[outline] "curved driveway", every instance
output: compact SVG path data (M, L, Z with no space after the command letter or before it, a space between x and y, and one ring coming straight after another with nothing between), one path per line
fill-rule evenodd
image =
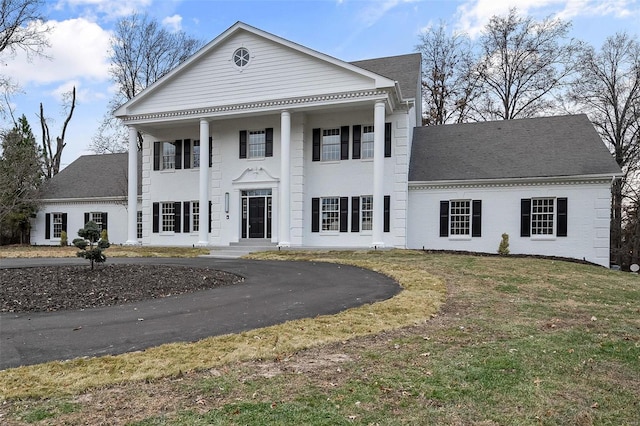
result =
M178 259L140 258L135 259L111 258L107 262L125 264L130 263L184 265L217 269L234 273L246 278L243 283L194 293L110 307L48 313L0 313L0 369L79 357L90 357L129 352L173 342L195 341L206 337L239 332L281 323L290 320L336 313L345 309L390 298L400 291L400 287L390 278L368 270L349 266L315 262L299 262L232 260L205 258ZM87 264L81 259L0 259L0 268L35 266L57 264Z

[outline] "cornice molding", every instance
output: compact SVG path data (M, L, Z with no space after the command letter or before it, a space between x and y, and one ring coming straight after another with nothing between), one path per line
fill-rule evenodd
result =
M409 182L409 191L449 189L462 188L490 188L513 187L549 186L570 185L574 186L581 185L611 185L611 177L598 177L588 178L584 178L555 178L510 180L506 179L481 181L457 181Z

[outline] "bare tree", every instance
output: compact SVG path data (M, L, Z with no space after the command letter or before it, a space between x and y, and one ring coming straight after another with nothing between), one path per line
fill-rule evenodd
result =
M623 248L622 240L623 202L626 194L633 194L632 178L639 172L640 126L640 41L623 32L608 37L599 51L592 48L585 51L579 59L579 76L574 83L571 91L572 99L578 103L588 115L624 173L623 179L615 182L612 191L612 216L611 235L612 253L617 264L621 264Z
M60 171L61 158L63 150L66 145L65 140L66 130L74 112L76 99L76 91L74 86L71 92L65 96L64 106L67 111L67 116L63 124L61 135L56 137L55 150L54 149L47 120L44 114L43 104L40 102L40 113L39 117L42 130L42 144L46 178L49 179L55 175Z
M463 34L447 35L445 25L441 22L438 28L431 28L420 35L420 43L415 49L421 53L422 59L422 83L423 97L425 104L425 116L423 120L423 125L437 125L455 122L459 123L466 121L469 111L470 102L477 93L477 77L471 73L473 61L473 56L469 39Z
M536 21L529 17L520 17L515 8L510 10L507 16L493 16L485 28L479 40L482 57L476 71L483 90L474 108L479 118L484 120L509 119L531 117L550 112L555 107L554 96L567 83L577 64L575 58L582 47L581 43L566 37L571 24L558 19L547 18L540 22Z
M203 45L202 41L188 36L183 31L171 32L164 28L157 20L146 15L134 14L122 19L116 24L111 41L111 50L110 54L111 64L110 72L113 80L118 88L118 92L114 100L111 104L112 112L121 104L131 99L147 87L165 75L189 57ZM115 129L120 123L115 124L106 119L93 140L92 149L97 152L118 152L128 145L126 140L116 140L128 133ZM142 137L138 134L138 148L141 149ZM115 136L112 147L106 141Z

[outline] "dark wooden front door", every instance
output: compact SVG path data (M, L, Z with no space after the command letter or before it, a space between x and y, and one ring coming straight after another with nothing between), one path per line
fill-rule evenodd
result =
M249 238L265 238L265 197L251 197L249 200Z

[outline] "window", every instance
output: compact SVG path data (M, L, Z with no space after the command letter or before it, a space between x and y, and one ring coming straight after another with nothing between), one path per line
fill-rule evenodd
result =
M61 236L62 231L64 231L63 222L63 213L53 213L53 238L60 238Z
M199 201L195 201L191 202L191 231L194 232L198 232L199 230L199 215L200 211L199 206Z
M162 229L161 227L162 232L173 232L175 228L175 208L174 203L162 203Z
M339 197L332 197L330 198L322 198L322 210L321 212L322 218L321 231L339 231L340 227L340 220Z
M556 198L546 197L544 198L521 199L521 237L567 237L567 198Z
M142 227L142 211L137 211L137 239L140 240L142 239L143 228Z
M175 169L175 157L176 151L174 143L168 142L162 142L162 160L161 164L162 166L162 170Z
M200 141L198 140L194 140L193 143L191 153L191 164L193 168L199 168L200 166Z
M481 218L482 208L482 200L446 200L440 202L440 237L481 237L481 228L482 222Z
M361 159L373 158L374 154L374 126L362 126Z
M333 161L340 160L340 151L341 145L340 132L340 128L334 129L325 129L322 131L321 152L321 157L322 161Z
M249 147L248 154L249 158L265 157L265 153L266 137L264 129L259 131L249 131L249 139L248 143Z
M243 47L236 50L233 55L233 60L236 66L241 69L247 66L250 60L250 55L248 49L247 49Z
M273 157L273 128L265 128L267 129L250 131L243 130L239 132L239 158L256 158Z
M360 200L361 208L361 231L371 231L373 228L373 196L362 196Z

